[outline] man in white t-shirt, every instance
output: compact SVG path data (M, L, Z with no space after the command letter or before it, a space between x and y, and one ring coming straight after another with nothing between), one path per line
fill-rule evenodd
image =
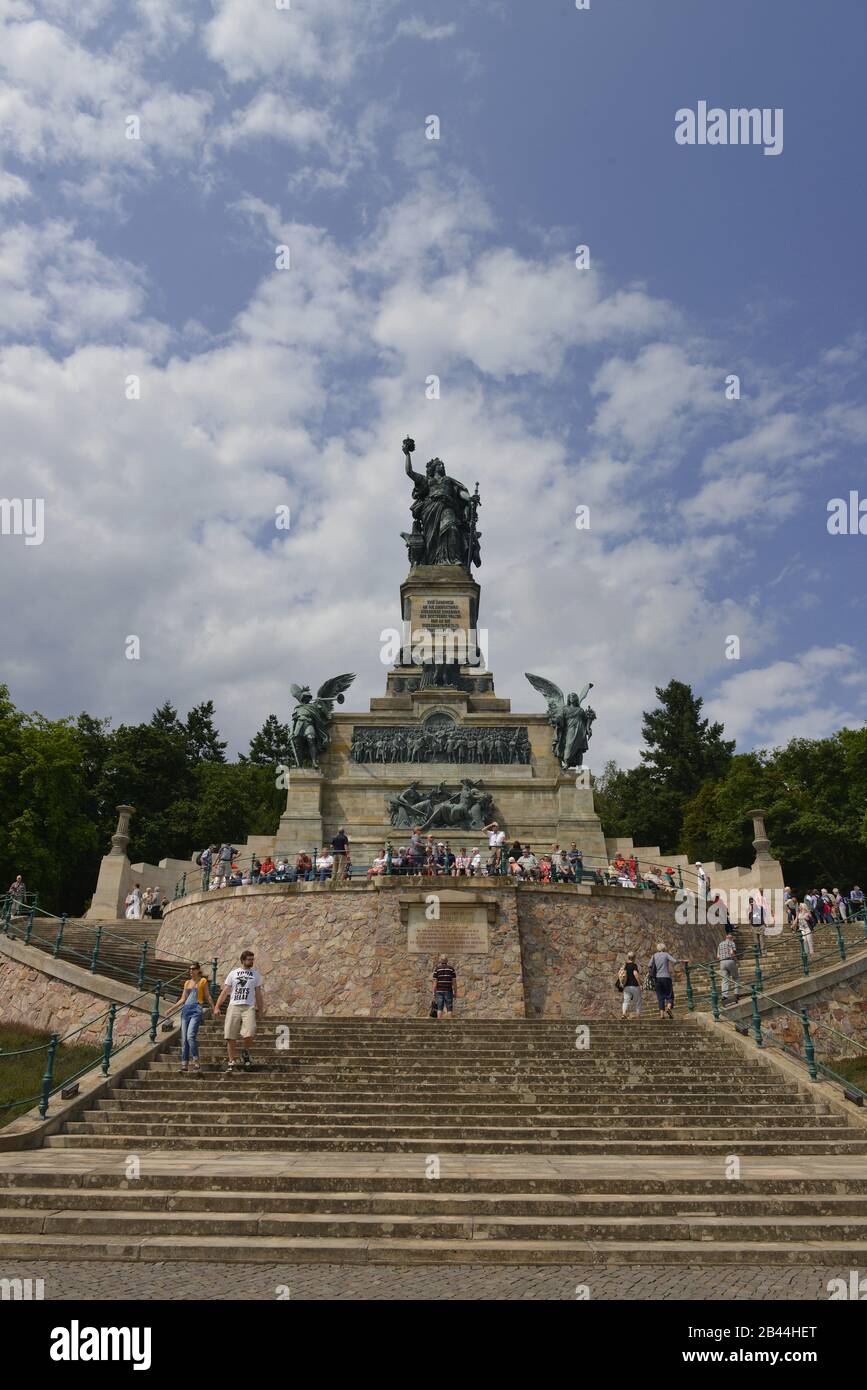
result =
M238 1068L238 1037L246 1042L255 1036L257 1020L264 1017L264 996L261 974L254 967L254 953L247 949L240 955L240 966L230 971L214 1007L214 1018L218 1019L223 1002L229 999L224 1028L228 1058L227 1070L232 1073ZM243 1064L246 1071L252 1066L249 1052L245 1046L243 1050Z

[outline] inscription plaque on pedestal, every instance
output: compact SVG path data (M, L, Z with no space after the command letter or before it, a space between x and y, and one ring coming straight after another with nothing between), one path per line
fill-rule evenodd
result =
M408 951L412 953L443 954L451 955L466 953L483 954L489 951L488 929L486 915L479 920L458 920L450 914L446 919L427 921L422 910L419 916L420 920L414 920L412 911L408 928Z
M489 924L496 919L496 905L483 901L467 901L466 896L452 890L443 890L441 894L431 893L415 900L401 899L401 917L407 927L407 948L410 953L443 954L486 954L489 950ZM428 915L436 910L437 916Z

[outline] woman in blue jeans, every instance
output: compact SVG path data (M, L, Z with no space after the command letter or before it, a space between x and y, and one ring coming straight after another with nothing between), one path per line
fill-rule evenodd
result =
M204 1013L205 1004L213 1010L213 1004L207 981L202 972L199 962L193 962L190 967L190 977L185 981L180 999L166 1011L166 1017L177 1009L181 1010L181 1072L186 1073L191 1059L193 1072L200 1072L197 1036Z

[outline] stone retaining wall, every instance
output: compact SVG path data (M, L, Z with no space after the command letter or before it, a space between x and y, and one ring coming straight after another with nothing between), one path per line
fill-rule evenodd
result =
M835 1058L853 1057L862 1054L867 1045L867 955L857 962L861 969L847 978L835 980L803 997L785 999L786 1006L799 1012L804 1007L809 1020L817 1059L832 1065ZM804 1048L803 1028L799 1019L779 1009L767 1011L763 1008L761 1024L765 1035L803 1054ZM827 1025L837 1031L831 1033L817 1024Z
M578 891L568 886L501 884L487 880L422 880L404 878L343 885L266 885L192 895L168 905L158 938L157 953L187 954L191 959L236 961L242 948L252 948L264 977L268 1008L297 1015L419 1017L429 1010L434 955L409 953L404 903L446 890L492 905L487 954L450 954L459 976L459 1011L462 1017L492 1018L610 1016L620 1005L612 980L627 950L635 950L642 966L656 941L663 938L675 956L707 960L716 949L717 933L713 928L676 926L673 901L627 890Z
M104 1041L109 1000L68 984L37 968L11 959L0 960L0 1021L6 1024L25 1024L35 1028L64 1035L91 1021L94 1025L83 1030L73 1041L77 1043L95 1044ZM118 1039L135 1036L146 1026L147 1019L141 1011L118 1006L113 1036Z

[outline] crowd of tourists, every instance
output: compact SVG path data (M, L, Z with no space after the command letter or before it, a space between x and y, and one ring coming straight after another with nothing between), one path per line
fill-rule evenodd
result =
M159 920L163 916L162 892L159 886L142 888L139 883L135 883L126 896L124 904L125 918L132 920L139 920L144 918Z

